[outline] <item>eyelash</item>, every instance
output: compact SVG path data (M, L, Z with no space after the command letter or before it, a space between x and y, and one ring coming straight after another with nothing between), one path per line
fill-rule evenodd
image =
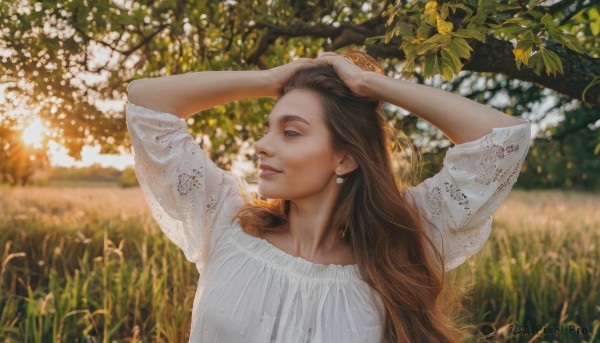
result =
M299 136L300 134L294 131L290 130L286 130L285 129L284 134L287 133L285 132L292 133L292 135L288 137L292 137Z
M301 135L297 133L297 132L289 130L284 130L284 136L289 137L295 137ZM258 136L261 138L264 137L266 134L266 132L264 132ZM293 133L292 135L286 136L285 134L288 133Z

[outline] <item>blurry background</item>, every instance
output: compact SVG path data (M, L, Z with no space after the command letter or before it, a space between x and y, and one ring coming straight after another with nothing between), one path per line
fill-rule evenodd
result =
M483 251L452 274L475 283L464 292L473 297L471 322L479 325L479 333L491 334L498 340L573 342L599 340L600 316L599 226L600 152L600 5L594 0L543 1L539 0L359 1L349 0L291 1L111 0L101 1L79 0L39 1L9 0L0 2L0 256L0 341L186 341L197 272L159 231L147 211L137 184L124 118L127 84L134 79L208 70L268 69L299 57L316 57L319 52L350 48L364 50L383 63L388 75L453 91L534 123L532 145L514 191L495 217L493 234ZM252 146L275 99L259 99L218 106L188 119L189 128L199 144L218 165L256 182ZM450 142L436 129L399 108L387 105L383 110L390 123L404 132L413 142L401 151L409 157L420 151L423 164L416 183L439 170ZM511 335L506 328L513 322L586 329L586 335Z

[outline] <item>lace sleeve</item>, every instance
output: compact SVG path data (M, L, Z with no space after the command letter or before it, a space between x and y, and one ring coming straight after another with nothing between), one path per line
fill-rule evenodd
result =
M126 107L127 125L134 150L135 167L138 181L154 217L163 231L184 253L188 260L197 264L200 271L206 260L213 232L230 224L235 211L244 205L247 184L240 178L230 172L218 168L205 154L187 131L187 123L173 114L158 112L130 103Z
M489 237L492 221L491 216L504 200L516 181L530 144L530 122L510 127L496 128L489 134L477 140L457 145L449 149L445 157L443 169L434 176L413 187L406 190L408 200L412 202L421 215L427 232L445 258L445 270L448 271L457 267L480 250Z

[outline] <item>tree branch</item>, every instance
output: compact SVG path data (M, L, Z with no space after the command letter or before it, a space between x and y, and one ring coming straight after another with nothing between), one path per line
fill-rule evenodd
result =
M600 75L600 59L594 58L580 54L559 45L553 45L549 47L560 57L563 65L564 74L559 74L555 77L547 75L543 72L538 76L530 69L525 68L517 69L512 51L513 47L511 43L488 36L485 44L477 41L470 42L474 50L470 61L465 62L464 69L481 72L501 73L513 78L538 84L556 91L571 98L580 100L584 89L593 79L595 75ZM591 87L586 96L587 102L594 105L600 105L600 87Z
M548 47L561 58L564 74L559 74L555 77L544 73L537 75L530 69L523 67L519 70L516 66L512 51L514 47L511 43L488 36L485 43L474 40L470 41L473 51L470 61L465 61L463 70L473 71L483 73L500 73L515 79L531 82L553 90L574 99L582 100L583 91L596 75L600 75L600 59L591 57L577 53L560 45L552 45ZM285 27L276 27L269 24L269 34L276 37L283 36L287 37L308 36L331 38L332 44L327 48L333 50L354 44L363 45L366 38L380 35L382 31L385 32L385 23L381 24L370 29L363 25L349 24L343 24L336 28L324 25L312 26L308 24L296 24ZM403 51L399 47L401 43L400 39L396 38L386 45L366 45L367 52L375 58L396 58L401 60L405 57ZM600 84L589 89L586 95L587 102L592 105L600 105ZM263 24L265 28L268 24Z

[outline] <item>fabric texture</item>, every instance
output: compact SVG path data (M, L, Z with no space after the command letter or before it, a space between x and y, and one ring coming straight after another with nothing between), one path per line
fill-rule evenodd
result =
M233 215L251 199L247 183L237 175L219 168L208 158L187 130L187 122L172 114L159 112L130 103L126 107L127 125L134 148L136 174L152 213L162 230L183 252L188 260L195 263L200 275L192 312L191 342L382 342L385 309L379 295L364 282L356 265L329 265L317 264L285 253L265 240L245 233ZM477 140L457 145L448 150L441 171L417 186L405 190L408 199L419 210L428 233L445 258L445 271L456 268L482 248L489 236L492 223L491 216L505 198L516 181L530 143L530 126L529 122L515 126L495 129L489 134Z

